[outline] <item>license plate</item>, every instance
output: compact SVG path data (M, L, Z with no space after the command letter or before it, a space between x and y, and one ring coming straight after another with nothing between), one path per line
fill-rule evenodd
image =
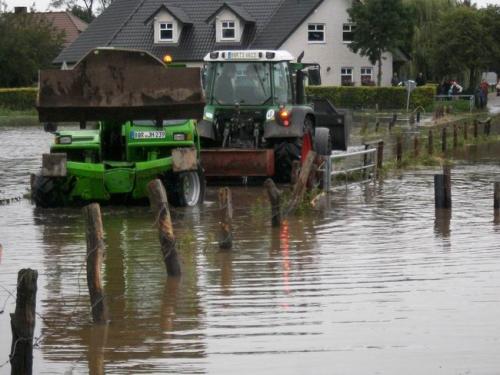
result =
M163 131L132 131L131 134L131 138L134 139L164 139L165 137L165 132Z

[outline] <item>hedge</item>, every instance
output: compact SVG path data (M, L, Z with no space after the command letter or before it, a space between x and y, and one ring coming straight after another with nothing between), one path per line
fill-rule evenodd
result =
M12 110L31 110L35 108L36 102L37 92L37 88L0 88L0 108L4 108Z
M407 96L407 90L403 87L382 87L364 86L360 87L338 86L309 86L307 89L307 95L314 97L323 97L328 98L336 107L353 109L366 108L375 108L378 103L379 109L395 109L406 108ZM418 87L411 93L410 102L410 108L414 109L421 106L427 110L432 110L436 91L436 85L427 85Z

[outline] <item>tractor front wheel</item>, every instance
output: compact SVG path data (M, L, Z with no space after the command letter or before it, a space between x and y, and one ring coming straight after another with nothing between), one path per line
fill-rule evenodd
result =
M314 149L318 155L325 156L330 156L332 152L332 143L330 129L322 127L315 128L314 145Z
M31 196L37 207L47 208L51 208L64 206L65 196L65 192L62 187L63 183L60 178L54 177L47 177L37 174L34 179L32 187Z

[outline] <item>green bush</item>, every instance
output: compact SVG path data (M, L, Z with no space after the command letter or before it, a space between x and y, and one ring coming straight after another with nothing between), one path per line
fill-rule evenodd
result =
M366 86L356 87L334 86L311 86L307 88L307 95L314 97L324 97L330 100L336 106L342 108L375 108L378 103L379 109L395 109L406 108L407 92L404 87L374 87ZM410 99L410 108L414 109L421 106L427 110L433 110L434 97L436 94L436 85L428 85L417 87L412 93Z
M11 110L30 110L35 108L36 102L37 92L37 88L0 88L0 108L5 108Z

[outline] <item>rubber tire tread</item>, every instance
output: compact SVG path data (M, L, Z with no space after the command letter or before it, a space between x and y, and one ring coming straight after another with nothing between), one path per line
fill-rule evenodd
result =
M292 165L294 160L300 160L301 150L302 145L298 138L292 139L286 139L279 142L274 145L275 165L275 174L274 178L276 182L283 183L289 183L291 180Z

